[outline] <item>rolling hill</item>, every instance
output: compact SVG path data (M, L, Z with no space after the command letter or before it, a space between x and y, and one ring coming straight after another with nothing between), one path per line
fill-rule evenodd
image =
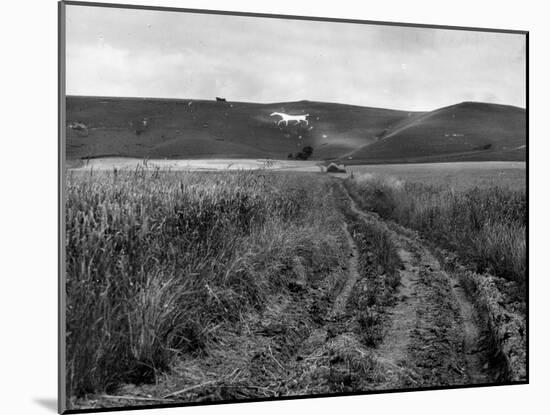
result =
M97 157L118 156L145 158L271 158L284 159L299 152L307 145L313 148L312 160L345 160L349 163L369 163L462 160L525 160L526 126L525 109L493 104L467 102L429 112L412 112L320 102L304 101L266 104L196 100L67 96L67 137L66 156L68 160ZM274 112L308 115L308 124L277 125L278 117L269 115Z
M525 160L526 146L526 119L525 110L516 107L493 104L470 102L464 102L420 115L409 122L403 123L390 130L376 142L369 145L365 145L349 154L355 160L385 161L406 159L411 161L436 159L479 160Z

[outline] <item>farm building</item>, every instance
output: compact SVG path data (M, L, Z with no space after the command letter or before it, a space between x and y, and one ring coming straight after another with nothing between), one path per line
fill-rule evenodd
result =
M327 167L326 171L332 173L345 173L346 171L344 165L338 165L334 163L330 163Z

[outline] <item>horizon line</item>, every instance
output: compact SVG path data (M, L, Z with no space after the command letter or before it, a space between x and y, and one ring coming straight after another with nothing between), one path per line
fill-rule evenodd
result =
M504 106L517 108L526 111L526 107L510 104L506 104L494 102L465 100L457 102L453 104L446 105L426 110L415 110L399 109L366 105L351 104L347 103L332 101L321 101L305 99L289 101L272 101L268 102L248 101L244 101L236 100L232 101L226 100L221 102L247 104L266 105L285 104L306 102L341 105L364 108L383 109L394 111L423 113L421 112L429 112L465 103L472 103L494 105ZM105 95L93 95L71 94L65 94L66 97L91 98L111 98L131 100L131 99L140 100L155 100L178 101L199 101L218 102L215 96L213 99L199 98L183 98L163 97L141 96L127 96Z

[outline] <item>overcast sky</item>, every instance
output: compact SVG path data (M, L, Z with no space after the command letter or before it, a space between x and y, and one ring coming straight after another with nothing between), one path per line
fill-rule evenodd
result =
M321 22L94 7L69 5L67 9L67 95L129 96L207 99L221 96L233 101L267 102L311 100L410 110L429 110L463 101L484 101L525 107L525 39L523 35L341 23Z

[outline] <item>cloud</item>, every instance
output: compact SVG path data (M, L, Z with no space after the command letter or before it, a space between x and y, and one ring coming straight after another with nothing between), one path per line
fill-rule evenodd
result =
M67 37L67 90L69 94L167 97L212 99L216 95L242 101L271 102L307 99L413 110L427 110L473 98L525 106L525 38L521 35L369 25L258 18L76 6L68 6Z

